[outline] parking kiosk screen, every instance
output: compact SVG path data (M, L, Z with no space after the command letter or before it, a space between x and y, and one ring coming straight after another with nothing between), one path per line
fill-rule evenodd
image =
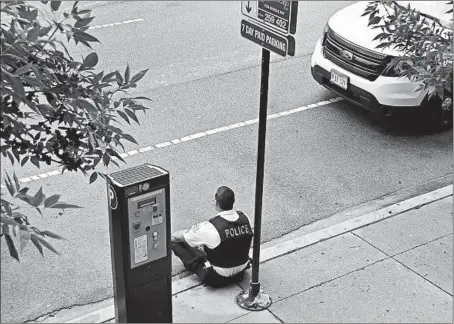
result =
M129 236L132 241L130 245L131 269L141 265L161 258L166 257L167 248L166 243L166 221L165 190L162 189L151 192L130 198L128 200L129 230Z

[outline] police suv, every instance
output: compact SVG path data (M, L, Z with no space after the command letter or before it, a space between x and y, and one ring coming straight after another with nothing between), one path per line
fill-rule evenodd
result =
M452 109L446 114L446 105L442 105L442 100L435 98L429 99L428 90L416 90L419 86L405 77L399 77L403 72L401 63L387 72L386 67L393 57L402 56L402 53L390 48L382 49L377 49L378 41L372 41L381 30L368 27L369 15L362 16L368 4L368 1L359 1L337 12L329 19L322 36L317 43L311 61L311 70L313 78L320 84L351 102L363 108L389 116L394 115L399 112L412 111L416 108L434 108L437 126L445 128L452 126ZM410 6L420 11L426 19L437 18L447 29L452 30L451 14L446 13L451 7L444 1L393 1L391 5ZM452 92L447 95L452 98Z

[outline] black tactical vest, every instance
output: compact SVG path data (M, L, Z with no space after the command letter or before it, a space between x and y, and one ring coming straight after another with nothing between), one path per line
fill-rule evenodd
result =
M237 211L239 217L235 222L228 221L221 216L217 216L209 220L214 226L220 235L221 242L215 249L210 249L205 246L205 252L207 255L207 259L212 265L220 267L227 268L239 266L247 262L249 257L249 252L253 235L250 223L246 215L240 211Z

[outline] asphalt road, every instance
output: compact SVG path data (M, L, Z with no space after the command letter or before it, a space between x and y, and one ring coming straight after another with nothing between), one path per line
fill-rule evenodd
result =
M258 114L260 70L260 48L240 36L240 2L95 2L86 4L93 7L95 16L94 25L115 24L91 30L103 42L95 47L101 59L99 67L108 70L124 67L128 61L134 71L151 68L135 92L152 98L151 110L142 118L140 127L124 127L138 139L139 146L128 145L128 150L153 145L216 128L256 118ZM424 136L390 130L377 119L342 101L269 120L267 137L262 240L266 242L334 213L400 190L428 182L452 173L452 131ZM65 202L83 205L83 209L32 219L35 224L63 235L68 241L54 243L62 256L47 253L43 260L31 244L25 251L19 264L10 258L2 247L1 322L22 322L62 308L98 301L112 296L112 284L106 191L105 184L100 181L88 186L88 179L79 174L65 174L28 183L32 190L43 186L46 193L62 193ZM237 208L253 216L254 206L257 130L257 123L128 157L128 166L151 163L164 167L171 173L171 196L172 230L179 230L213 216L213 196L217 187L224 184L232 187L237 195ZM330 15L348 4L344 2L309 2L300 2L299 9L296 57L283 59L273 55L270 71L269 114L280 112L330 99L334 96L315 82L310 75L310 57L313 47ZM17 171L19 178L53 170L57 167L38 169L30 166ZM181 264L174 262L173 274L181 272ZM144 19L126 24L113 23ZM2 161L2 170L9 166Z

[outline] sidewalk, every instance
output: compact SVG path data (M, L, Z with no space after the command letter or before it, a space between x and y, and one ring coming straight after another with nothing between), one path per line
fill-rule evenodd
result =
M260 278L262 290L272 298L273 302L269 309L263 311L249 312L236 305L236 296L244 289L248 289L250 281L250 270L242 283L219 289L214 289L202 285L192 276L173 282L173 322L178 323L309 323L374 322L453 323L453 216L452 185L430 193L407 200L380 210L280 244L261 251ZM91 314L83 315L69 322L114 322L113 305Z

